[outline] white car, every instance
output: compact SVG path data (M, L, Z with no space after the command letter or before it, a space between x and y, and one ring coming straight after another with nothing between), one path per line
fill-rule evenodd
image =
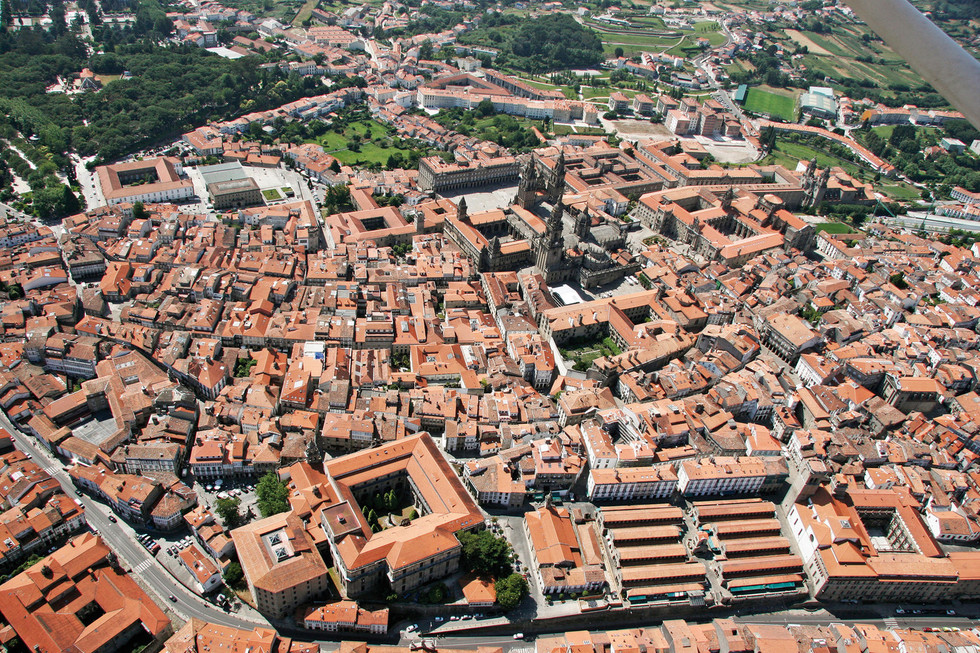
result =
M406 632L409 633L414 632L419 627L415 624L411 624L406 628Z

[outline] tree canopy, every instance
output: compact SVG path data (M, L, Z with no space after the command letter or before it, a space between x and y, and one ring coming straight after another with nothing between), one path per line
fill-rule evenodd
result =
M498 605L505 610L511 610L517 606L528 592L528 585L526 580L521 574L515 573L496 580L495 587Z
M542 16L523 22L513 34L510 49L516 60L512 62L515 66L534 72L593 66L599 64L604 58L601 38L594 31L578 23L571 15L562 13Z
M262 477L256 487L257 505L262 516L266 517L283 512L289 511L288 490L286 483L280 480L275 472L270 471Z
M476 532L465 532L458 535L463 548L462 555L462 563L464 567L480 576L486 576L498 578L512 572L512 567L510 561L511 549L510 545L504 538L496 536L488 530Z
M215 510L223 522L226 528L233 529L241 524L242 518L239 510L240 504L240 500L235 497L224 499L218 499L215 504Z

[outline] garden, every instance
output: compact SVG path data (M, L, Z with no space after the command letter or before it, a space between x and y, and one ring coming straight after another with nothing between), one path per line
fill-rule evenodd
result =
M597 358L618 355L622 353L620 347L609 337L590 339L586 338L573 340L566 343L565 347L559 348L559 352L566 361L573 361L573 369L577 371L587 371Z

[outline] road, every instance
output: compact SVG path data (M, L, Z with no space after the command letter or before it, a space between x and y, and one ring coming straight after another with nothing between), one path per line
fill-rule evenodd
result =
M156 595L160 604L171 608L184 619L194 617L216 624L249 630L269 624L226 613L179 584L135 539L133 530L123 522L113 523L108 520L108 508L85 494L80 500L86 510L86 519L142 582ZM971 627L978 608L971 605L963 615L949 616L943 613L927 615L893 614L894 605L869 607L847 606L836 614L822 610L811 612L795 610L764 614L740 616L730 611L708 612L704 620L732 616L740 623L787 624L871 623L882 628ZM35 461L57 480L69 496L74 496L74 487L61 463L28 436L15 427L4 414L0 413L0 425L11 433L19 450L31 455ZM471 633L437 638L440 647L464 647L497 646L507 650L528 648L528 643L513 640L512 633ZM613 627L609 622L612 613L595 613L582 616L582 628L601 629ZM660 623L647 617L638 617L634 620L615 620L615 628L648 627ZM338 643L330 640L316 640L324 650L334 650ZM308 633L288 628L289 635L310 641ZM418 636L401 636L402 645L412 641ZM179 599L175 604L167 600L171 594ZM541 635L563 632L564 628L556 631L537 633Z
M964 231L976 232L980 231L980 222L944 216L940 216L922 212L909 211L907 215L895 217L882 217L881 221L892 226L935 233L947 233L952 229L958 229Z
M244 619L225 612L178 583L135 539L133 530L121 521L114 523L108 520L109 510L105 505L84 494L80 499L85 509L86 519L90 527L98 531L103 539L114 550L126 567L157 595L155 599L164 607L168 607L185 619L196 617L216 624L252 630L257 626L268 626L268 623ZM4 414L0 413L0 425L11 433L19 450L32 456L34 461L59 482L68 496L75 496L75 487L64 470L62 463L14 426ZM178 598L174 604L167 599L171 594Z
M822 610L813 611L795 610L740 616L738 611L708 611L702 619L686 619L691 622L704 622L717 618L732 618L740 624L777 625L828 625L832 623L842 623L848 626L859 624L872 624L881 629L922 629L928 627L953 627L968 629L974 626L976 609L973 605L968 615L947 616L944 612L937 614L911 614L886 616L895 606L888 605L877 607L848 606L835 613ZM438 647L460 647L499 646L506 650L528 648L529 642L515 642L511 634L496 634L498 635L442 636L436 639ZM581 625L573 629L604 630L658 626L662 621L648 618L638 618L632 621L617 621L608 624L610 613L593 613L582 617ZM555 633L536 633L540 637Z

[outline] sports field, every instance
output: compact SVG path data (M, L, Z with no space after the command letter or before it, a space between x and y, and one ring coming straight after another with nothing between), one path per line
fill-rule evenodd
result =
M846 224L838 222L830 222L828 223L821 223L815 226L815 230L817 233L821 232L825 232L833 234L840 234L853 233L855 230Z
M754 87L749 89L744 106L746 110L760 114L767 114L773 117L777 117L787 121L793 121L795 117L795 102L793 97L769 92Z

